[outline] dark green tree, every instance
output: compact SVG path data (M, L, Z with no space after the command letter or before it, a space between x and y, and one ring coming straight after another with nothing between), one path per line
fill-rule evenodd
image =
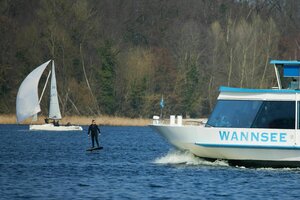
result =
M114 114L117 108L116 103L116 98L115 87L116 79L115 81L116 76L117 58L116 59L117 54L118 54L116 50L113 49L112 42L107 40L104 43L98 50L100 58L101 66L100 65L100 70L98 70L98 79L100 91L100 93L96 94L99 100L99 106L101 110L104 114L108 114L110 115Z
M190 117L196 117L199 111L195 108L195 102L198 102L199 95L199 82L200 82L199 78L200 76L198 70L199 67L196 62L191 59L188 63L187 61L187 67L185 75L185 79L182 85L181 92L182 99L183 111L182 112L186 115L190 115Z
M129 109L130 117L142 117L143 114L142 111L145 101L146 89L146 77L144 77L140 82L134 81L132 84L130 92L129 90L129 95L128 100L130 107Z

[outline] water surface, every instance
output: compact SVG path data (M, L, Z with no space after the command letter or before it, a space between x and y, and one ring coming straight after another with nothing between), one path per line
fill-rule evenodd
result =
M87 134L87 126L83 132L52 132L28 131L28 126L10 125L0 125L0 145L1 149L0 156L0 199L131 199L259 199L300 199L300 169L277 169L267 168L255 169L231 167L224 161L209 162L195 157L189 153L176 151L156 133L148 127L111 127L107 126L101 127L102 132L100 139L103 150L92 152L85 151L91 144Z

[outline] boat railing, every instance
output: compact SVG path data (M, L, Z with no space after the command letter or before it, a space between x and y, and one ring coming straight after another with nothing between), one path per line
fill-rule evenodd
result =
M184 125L199 125L197 126L205 125L207 121L207 119L188 119L184 120Z
M171 115L169 119L163 118L162 119L158 116L153 116L153 125L163 125L180 126L203 126L206 124L207 120L207 118L191 119L192 118L187 119L183 119L181 115L176 115L178 116L172 115Z

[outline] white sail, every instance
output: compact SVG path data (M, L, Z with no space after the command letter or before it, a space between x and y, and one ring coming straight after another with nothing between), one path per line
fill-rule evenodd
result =
M51 60L50 60L45 63L41 65L31 72L25 79L22 83L18 91L16 102L16 109L17 123L19 123L28 118L31 117L41 111L39 103L38 92L38 84L42 74L47 66Z
M52 72L51 81L50 98L49 114L49 118L52 119L61 119L61 114L59 106L57 90L56 77L55 72L54 61L52 61Z

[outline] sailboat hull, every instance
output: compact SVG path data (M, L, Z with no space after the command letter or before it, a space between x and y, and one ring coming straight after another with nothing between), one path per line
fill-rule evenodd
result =
M74 125L66 126L55 126L52 124L44 124L40 125L31 125L29 126L29 130L36 131L81 131L83 130L81 126Z

